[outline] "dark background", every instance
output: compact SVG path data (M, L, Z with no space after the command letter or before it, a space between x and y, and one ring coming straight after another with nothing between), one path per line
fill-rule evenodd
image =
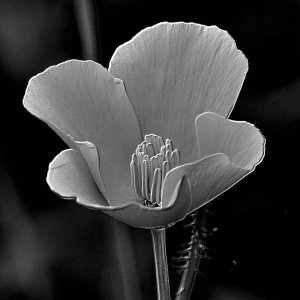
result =
M265 1L174 1L111 0L87 1L98 14L90 13L92 27L98 38L97 47L89 48L84 44L83 25L78 1L59 0L1 0L0 5L0 126L1 130L0 155L0 300L21 299L125 299L115 253L122 252L122 246L113 243L111 220L101 213L83 208L74 203L63 200L52 193L46 183L45 178L49 162L66 146L46 125L31 116L22 106L22 99L28 80L34 75L49 66L72 58L82 59L93 55L106 67L115 48L128 40L142 29L162 21L185 21L217 26L228 31L249 60L249 71L231 119L251 121L261 130L267 141L265 158L252 174L214 201L209 210L214 214L208 217L208 228L218 228L216 232L205 240L211 259L203 260L192 299L295 299L298 253L295 243L299 236L298 230L299 224L298 218L293 216L299 200L298 192L300 163L298 142L300 129L300 80L299 76L300 4L299 0ZM138 279L138 284L144 299L156 299L152 248L149 231L138 229L129 229L134 245L136 259L138 263L138 273L132 280ZM178 250L181 242L180 224L168 230L168 251L171 257ZM177 282L174 270L170 269L172 290Z

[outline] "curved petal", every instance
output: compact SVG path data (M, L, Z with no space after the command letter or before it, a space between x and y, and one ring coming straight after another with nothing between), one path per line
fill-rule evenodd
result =
M49 165L47 176L47 182L52 191L67 199L79 198L93 205L102 205L107 206L108 204L102 196L97 187L87 164L81 153L72 149L67 149L58 154Z
M111 76L105 68L95 62L71 60L52 67L32 78L29 82L23 102L26 109L36 116L49 124L52 128L56 127L66 134L71 136L77 141L88 141L96 145L101 157L100 170L109 201L114 204L120 204L119 199L125 199L124 195L131 193L131 180L129 164L136 147L142 140L139 124L132 106L126 94L122 81ZM71 146L78 149L75 145L71 141Z
M234 121L211 112L207 112L198 116L195 120L199 153L201 158L208 156L215 153L224 153L229 157L231 162L245 169L251 169L263 159L265 147L265 139L259 130L254 125L244 121Z
M169 184L185 176L187 176L191 185L192 191L192 203L190 208L190 212L194 211L209 202L232 186L253 170L244 169L230 162L229 158L224 153L218 153L204 158L196 162L179 166L173 169L167 174L163 184L163 190L167 189ZM170 203L166 203L162 204L167 207Z
M153 133L172 140L177 148L181 151L183 163L191 162L199 159L194 125L194 120L196 116L206 111L212 111L224 116L228 116L234 105L240 90L248 68L247 60L241 51L237 50L235 43L228 33L215 26L206 26L193 23L170 23L164 22L145 29L136 35L133 39L117 48L110 62L109 70L114 76L123 80L125 85L127 94L135 109L142 129L143 134Z
M146 207L134 202L129 203L126 205L114 207L107 204L99 192L87 165L79 151L69 149L63 151L51 162L47 176L47 181L51 189L63 197L70 198L75 198L78 203L89 208L98 209L116 219L129 225L142 228L154 228L170 226L176 222L184 218L188 212L191 202L191 193L190 186L186 177L180 178L177 182L173 191L166 196L172 199L173 205L163 209ZM172 198L178 198L176 201Z
M52 123L48 123L49 127L57 133L64 141L66 143L72 148L78 149L80 151L87 163L95 181L100 191L107 201L107 195L106 191L101 174L100 169L100 159L99 155L98 150L95 145L88 141L82 142L75 141L73 137L70 135L66 134L63 132L53 124Z

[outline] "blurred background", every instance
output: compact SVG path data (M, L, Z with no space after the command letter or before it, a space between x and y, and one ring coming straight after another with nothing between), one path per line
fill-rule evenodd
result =
M298 141L300 130L300 79L299 74L300 0L249 1L155 0L0 0L0 119L1 131L0 154L0 300L71 299L129 299L126 282L131 281L136 299L156 299L155 278L150 235L149 231L122 227L131 243L116 238L113 221L101 213L83 208L70 201L64 201L51 192L46 183L45 178L49 162L67 146L47 126L30 115L21 105L28 79L49 66L72 58L83 59L92 58L107 66L114 49L131 38L142 29L161 21L185 21L217 26L228 31L249 60L249 71L231 119L253 122L267 138L265 159L252 174L224 194L213 201L207 221L214 234L205 239L210 259L205 259L201 263L192 299L295 299L296 279L298 252L295 242L298 236L299 218L293 216L298 201L299 171L300 166ZM167 245L170 258L181 247L180 223L168 230ZM175 270L170 268L172 289L176 288L177 279Z

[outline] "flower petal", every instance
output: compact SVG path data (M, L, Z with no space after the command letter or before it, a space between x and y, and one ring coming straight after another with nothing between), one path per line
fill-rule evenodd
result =
M133 201L130 203L122 206L112 207L107 203L99 192L88 167L80 152L70 149L63 151L51 162L47 176L47 181L52 190L57 193L66 198L75 198L78 203L89 208L98 209L116 219L129 225L142 228L154 228L170 226L176 222L184 218L188 212L191 202L191 193L190 186L186 177L180 178L176 183L173 191L165 196L171 198L173 205L163 209L145 207ZM177 198L175 202L174 198Z
M199 153L201 158L208 156L215 153L224 153L229 157L231 162L245 169L251 169L263 159L265 147L265 139L259 130L254 125L244 121L233 121L211 112L207 112L198 116L195 120Z
M23 102L25 106L31 113L49 124L52 128L56 127L66 134L72 136L75 141L89 141L97 147L101 158L100 171L109 201L113 204L120 204L126 201L125 195L132 193L129 163L133 152L142 139L139 124L132 106L126 94L122 81L111 76L105 68L95 62L71 60L49 68L31 79L28 85ZM78 149L74 143L70 142L72 147Z
M166 196L170 197L169 201L173 204L163 208L152 208L144 206L134 202L124 206L112 207L106 207L99 205L88 205L89 208L99 209L106 214L128 225L141 228L162 228L169 227L181 220L188 214L191 203L191 192L190 185L186 177L181 177L176 183L174 190ZM77 202L84 205L81 201Z
M125 85L127 94L135 109L142 129L143 134L153 133L165 138L170 138L181 152L183 163L199 160L194 125L196 116L206 111L212 111L224 116L228 116L234 105L240 90L248 68L247 60L241 51L237 50L235 43L228 33L215 26L206 26L193 23L170 23L164 22L141 31L133 39L117 48L111 60L109 70L114 76L123 80Z
M163 190L167 189L172 182L178 180L184 176L187 176L191 185L192 191L192 203L190 209L191 212L206 204L225 191L244 177L253 170L244 169L230 162L229 158L224 153L219 153L203 158L196 162L179 166L171 170L167 175L163 184ZM164 203L163 206L167 206L171 203Z
M47 175L47 182L51 189L53 191L63 197L68 199L77 198L92 205L102 205L107 206L108 204L102 196L97 187L87 164L80 152L72 149L68 149L63 151L55 157L51 163L50 163Z

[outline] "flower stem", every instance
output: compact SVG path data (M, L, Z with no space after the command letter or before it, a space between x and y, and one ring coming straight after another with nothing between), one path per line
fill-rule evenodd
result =
M137 299L142 299L142 293L140 289L140 281L137 275L137 268L136 259L134 253L134 247L132 237L132 231L133 229L126 225L116 221L112 219L110 220L111 226L110 230L111 240L110 240L112 248L110 250L113 259L115 264L115 272L116 270L115 278L118 282L118 289L114 291L111 288L111 292L114 298L114 299L118 299L122 293L122 299L126 300Z
M166 240L165 229L153 229L151 230L153 245L155 261L156 277L157 290L158 300L171 300L170 293L168 267L166 251Z
M196 254L197 250L195 250L191 252L191 254L189 260L188 268L183 273L179 288L176 294L176 300L189 300L193 289L193 286L195 281L199 266L200 261L200 257L197 253Z

